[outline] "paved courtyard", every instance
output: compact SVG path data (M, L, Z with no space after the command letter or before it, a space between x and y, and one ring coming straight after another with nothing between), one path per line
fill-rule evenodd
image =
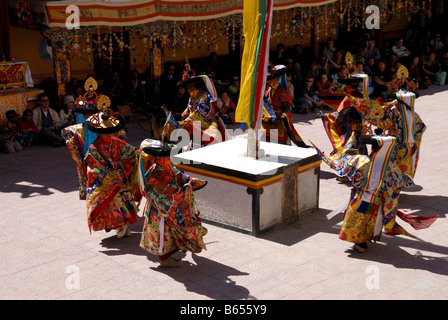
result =
M76 169L67 149L35 146L11 155L0 154L0 202L2 206L0 225L0 299L54 299L185 300L254 300L415 299L448 299L448 178L447 169L448 149L446 139L448 132L446 117L448 86L440 87L434 86L422 92L415 105L415 109L427 126L422 142L421 153L414 187L401 193L398 207L407 213L422 215L440 214L440 218L428 229L416 230L397 218L399 223L419 239L383 236L381 242L370 244L367 252L363 254L353 251L350 243L338 239L342 214L328 221L326 215L343 204L351 189L347 184L338 182L329 167L322 163L321 170L319 210L298 220L293 224L281 227L259 237L252 236L207 224L208 234L205 238L207 249L200 254L181 254L185 262L183 267L178 269L166 269L158 267L158 259L139 248L142 225L142 219L132 226L133 236L119 240L114 233L94 232L90 234L87 226L85 202L78 200ZM294 114L294 122L297 130L305 140L311 140L329 154L331 147L320 120L313 114L304 115ZM137 147L146 136L144 128L150 122L132 123L128 127L129 142Z

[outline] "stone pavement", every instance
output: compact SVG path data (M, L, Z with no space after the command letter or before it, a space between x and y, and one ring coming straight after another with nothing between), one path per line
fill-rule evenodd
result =
M209 232L205 239L208 249L197 255L189 253L183 254L184 266L178 269L159 268L157 259L139 248L142 220L132 226L133 236L119 240L114 233L94 232L90 234L87 226L85 202L78 200L76 169L67 149L35 146L11 155L0 154L0 199L2 206L0 225L0 299L38 300L42 299L83 300L101 299L140 300L311 300L358 299L367 300L448 299L448 222L446 218L448 210L448 177L446 167L448 152L445 138L448 132L445 113L448 99L447 87L434 86L422 92L422 96L417 99L415 108L427 126L422 143L420 160L415 180L416 186L401 193L398 207L408 213L423 215L439 214L440 218L428 229L413 230L404 222L398 222L420 239L382 236L382 242L370 244L367 252L363 254L353 251L350 243L338 239L342 214L328 221L325 215L342 205L349 195L349 186L336 180L331 170L323 163L320 183L320 209L290 225L278 228L257 238L230 230L206 224ZM331 147L320 120L314 114L302 115L295 114L294 119L297 130L305 140L309 139L329 154ZM130 123L128 135L130 143L137 147L146 136L146 131L136 123Z

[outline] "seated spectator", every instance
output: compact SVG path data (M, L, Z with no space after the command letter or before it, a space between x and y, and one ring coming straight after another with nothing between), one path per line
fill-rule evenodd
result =
M312 61L310 65L308 70L306 76L310 76L314 78L312 79L317 79L319 75L320 71L319 66L316 61Z
M236 107L235 105L229 96L228 92L224 90L221 94L221 98L222 106L219 115L225 124L235 124L235 117Z
M331 78L333 83L334 91L339 92L345 92L345 84L341 84L339 81L339 79L345 79L349 77L349 71L347 66L344 62L341 66L340 70L332 75Z
M364 51L364 57L366 60L372 57L376 60L374 61L377 62L380 60L381 56L379 51L378 48L375 47L375 40L371 40L366 42L366 47Z
M296 94L295 93L297 89L298 89L300 85L295 85L292 80L293 78L291 73L287 71L286 75L287 85L287 89L291 97L291 99L293 103L293 110L295 110L297 104L295 98Z
M207 65L207 69L211 72L215 79L219 80L223 79L225 71L224 67L222 65L219 61L218 56L216 52L211 52L209 55L208 63Z
M126 96L126 87L125 89L121 80L120 75L118 71L112 71L111 75L105 80L101 90L103 94L107 95L111 101L111 109L118 112L118 106L122 106L128 103Z
M131 72L131 77L128 90L132 96L138 98L136 99L144 100L144 86L140 77L140 74L137 69L133 69Z
M172 108L173 109L167 109L170 111L174 114L181 114L186 110L190 96L186 90L184 86L179 86L177 90L176 96L174 98L174 102Z
M373 74L373 84L374 90L373 94L378 97L379 97L388 92L388 87L389 89L390 83L394 77L391 73L386 67L386 63L384 60L380 60L378 64L378 68Z
M334 66L330 66L329 64L329 60L332 58L326 57L321 57L320 62L319 60L318 68L319 72L317 76L315 76L315 80L317 81L319 77L319 76L322 72L327 73L331 70L332 71L334 71ZM333 68L330 68L331 67Z
M322 73L320 76L319 82L318 80L316 84L317 90L317 91L323 93L333 92L334 87L332 81L331 83L328 79L328 75L326 73Z
M309 111L313 111L318 107L324 106L324 103L320 100L316 94L316 91L314 87L314 77L309 75L305 77L304 83L298 91L299 96L297 97L298 105L298 113L308 113Z
M270 59L273 65L286 65L285 48L284 44L282 43L278 43L276 47L276 51L269 55L272 57Z
M392 48L392 52L396 54L398 57L399 58L403 57L407 57L412 53L402 44L404 44L404 40L402 37Z
M75 115L73 111L73 108L75 101L72 95L66 95L65 97L64 95L63 105L59 113L60 120L62 125L61 124L61 129L74 124L76 123Z
M176 72L176 68L174 64L169 64L167 71L162 74L160 78L160 85L161 101L164 106L169 110L173 109L174 99L176 95L177 91L177 83L181 80L180 75Z
M425 46L424 46L422 50L422 52L420 56L421 59L420 59L422 63L428 60L430 54L433 50L431 46L429 44Z
M443 52L441 65L442 71L448 72L448 48L445 48Z
M76 87L74 91L74 95L72 96L76 97L76 99L85 94L84 90L81 86L77 86L79 87Z
M433 49L436 53L436 54L441 56L444 46L444 44L441 39L441 34L437 32L434 39L430 41L430 44Z
M355 73L363 74L367 74L365 71L365 67L363 63L360 61L359 60L356 64L356 69ZM373 81L372 76L369 76L368 85L368 96L369 96L373 93L374 87L373 89L372 79ZM361 92L363 91L363 87L362 82L359 87L359 88ZM371 59L373 59L372 57Z
M436 60L436 56L435 52L431 52L428 57L428 60L423 62L423 71L424 73L433 84L436 78L436 73L440 72L441 71L441 67L440 63Z
M342 52L343 51L337 50L335 53L334 58L328 58L329 64L329 68L328 72L331 74L335 73L340 71L342 65L345 64L344 58Z
M71 78L71 79L67 84L66 82L65 87L67 94L75 96L75 91L78 86L80 86L78 80L75 78Z
M419 56L414 56L408 69L409 73L409 78L419 84L419 89L423 89L427 88L430 83L429 81L428 83L429 78L425 77L422 66Z
M399 59L397 55L398 54L392 53L391 54L388 61L388 67L391 73L396 73L397 69L396 68L396 64Z
M300 69L303 74L304 69L306 69L305 66L307 65L307 61L308 61L306 56L303 52L303 48L302 48L301 44L296 44L290 54L289 57L293 59L294 63L295 64L299 64Z
M364 65L363 71L370 77L368 78L373 78L373 74L376 69L376 63L374 58L372 57L368 59L366 65Z
M329 57L330 59L334 59L335 57L336 48L334 46L334 41L332 37L329 37L328 36L326 45L322 51L322 56L325 57Z
M286 59L286 66L288 70L286 71L290 74L291 78L291 82L295 87L299 86L302 81L300 65L299 64L294 62L293 59L289 58L290 59Z
M3 148L6 153L11 154L22 150L22 146L20 142L20 138L22 134L17 128L18 120L20 116L15 110L8 110L5 114L8 121L4 128L0 132L0 140Z
M235 104L237 104L239 99L240 85L239 77L235 75L235 76L232 77L232 81L227 90L230 97Z
M61 135L61 124L59 116L55 110L50 107L50 102L49 98L47 94L43 93L38 96L39 107L33 110L33 119L36 125L39 130L39 141L43 142L55 147L65 146L65 141Z
M31 146L36 141L39 131L33 119L33 114L32 110L27 108L24 111L21 118L19 120L17 126L17 130L21 132L22 134L19 139L22 146Z

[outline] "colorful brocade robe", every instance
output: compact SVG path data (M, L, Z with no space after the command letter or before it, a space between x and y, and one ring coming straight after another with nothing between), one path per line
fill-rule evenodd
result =
M109 231L120 227L128 222L133 224L136 220L136 215L138 211L138 206L135 201L139 201L139 194L137 170L138 150L124 141L115 137L106 139L99 135L97 139L91 144L85 156L87 172L87 216L89 229L95 231L104 230Z
M365 121L370 123L382 129L390 135L397 138L397 144L394 151L394 158L401 171L414 179L419 157L419 153L422 137L427 127L419 116L413 109L407 109L400 105L396 105L386 108L379 108L379 106L371 103L367 100L353 98L357 110ZM410 135L412 138L408 139Z
M320 152L323 159L335 172L340 177L347 177L353 185L349 203L344 212L344 219L339 238L350 242L361 243L379 239L383 230L388 235L403 235L412 236L395 221L396 215L416 229L428 228L439 216L413 216L407 215L397 209L401 188L407 188L412 186L419 156L420 143L426 127L418 115L413 109L413 94L399 92L397 96L409 102L406 110L403 104L389 105L376 101L363 99L347 96L339 108L339 112L352 105L359 114L349 118L357 122L360 115L363 124L359 127L354 127L348 140L342 135L335 117L325 117L324 126L335 150L327 157ZM371 125L382 130L388 136L371 136L378 141L386 139L394 142L389 151L383 154L383 162L372 164L372 160L379 151L369 156L361 154L358 136L364 126ZM376 176L375 180L378 186L378 190L369 197L366 188L372 176Z
M279 85L276 90L267 90L265 96L266 103L270 103L270 104L277 120L273 121L273 115L269 115L265 108L262 117L262 131L266 136L266 141L272 141L276 140L279 143L285 144L289 141L293 141L296 145L303 146L303 140L295 129L291 121L292 113L291 113L293 105L292 99L287 89L280 85Z
M202 226L194 198L193 188L189 177L173 167L169 156L163 157L155 157L140 151L140 186L142 195L148 200L145 209L145 218L140 247L150 253L160 256L177 250L197 252L198 248L205 249L203 238L207 233L207 229Z
M83 123L78 124L74 125L64 128L61 132L62 137L66 140L66 144L70 153L70 154L74 161L76 166L78 176L79 190L79 200L86 200L86 194L87 172L86 164L84 160L85 155L90 143L96 139L96 134L86 129ZM124 141L126 141L126 135L123 129L118 133L118 137Z
M205 145L225 141L225 129L223 121L217 115L218 111L216 108L216 99L206 92L201 90L196 90L190 97L187 108L185 110L182 115L185 120L185 124L184 128L189 132L190 138L193 142L198 141ZM200 123L200 131L195 129L194 124L195 122Z
M340 239L355 243L361 243L380 239L383 228L386 235L402 235L414 237L396 222L396 215L416 229L427 228L437 219L437 215L429 217L411 217L397 210L399 196L402 188L409 188L414 184L412 178L406 173L402 171L395 160L396 138L388 137L394 141L388 152L384 153L385 161L380 163L380 170L376 170L373 159L374 155L369 156L352 153L356 144L353 140L355 135L352 135L342 156L332 160L337 175L341 177L347 177L353 185L348 206L345 210L343 222L339 236ZM367 187L372 179L377 179L377 189L367 193ZM345 153L350 149L351 154Z

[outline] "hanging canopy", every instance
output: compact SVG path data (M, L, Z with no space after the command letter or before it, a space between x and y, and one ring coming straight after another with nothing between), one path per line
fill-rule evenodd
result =
M102 2L100 1L52 1L45 3L45 10L48 27L66 27L66 20L71 16L71 12L66 13L66 10L69 5L76 5L79 9L79 23L80 27L94 26L132 26L161 20L170 21L189 21L214 19L231 15L243 13L243 6L244 0L190 0L186 1L174 0L133 0L129 1ZM283 10L298 7L302 7L319 6L335 2L337 0L274 0L274 10ZM245 0L248 1L259 1L257 0Z

